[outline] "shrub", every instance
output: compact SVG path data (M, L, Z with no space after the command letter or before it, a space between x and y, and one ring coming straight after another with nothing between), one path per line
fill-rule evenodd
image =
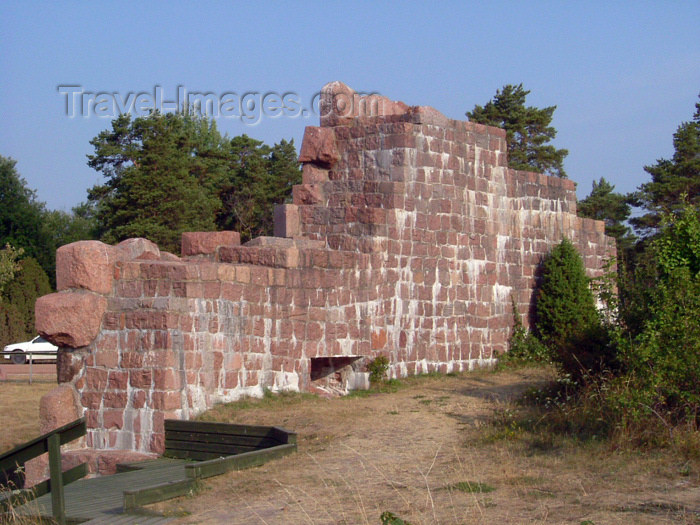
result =
M581 258L573 245L568 239L564 238L543 261L541 282L537 292L536 307L536 323L537 335L550 349L554 349L581 331L599 322L594 299Z
M3 294L7 302L15 306L16 310L20 317L20 321L23 325L21 337L28 338L35 336L35 303L38 298L52 292L47 275L35 259L29 257L19 261L19 270L11 281L5 286Z
M525 328L520 317L515 299L511 297L513 317L513 328L508 343L508 352L499 358L502 363L516 362L546 362L550 361L550 354L548 348L540 342L538 338L530 331Z
M650 293L649 318L645 321L642 331L634 341L626 346L624 354L625 364L630 372L631 390L620 396L620 402L633 402L638 406L629 412L637 419L646 415L666 418L671 423L687 422L696 429L700 422L700 321L700 224L697 211L688 205L678 216L670 215L665 218L660 236L652 242L651 249L658 266L658 284Z
M387 372L389 368L389 361L387 357L380 355L373 359L367 366L369 372L369 376L370 384L376 384L384 380Z
M700 321L700 279L691 276L688 268L680 268L673 271L658 287L652 308L653 316L635 342L628 347L626 354L626 364L634 375L636 388L640 390L648 406L667 413L674 422L688 420L700 425Z
M5 301L0 296L0 350L6 345L18 342L26 338L25 329L21 314L13 304Z
M551 252L544 260L542 266L542 276L536 302L536 327L538 337L549 350L552 359L560 368L563 373L576 383L580 383L584 379L599 375L603 371L616 367L616 351L606 328L602 325L588 277L586 275L582 259L571 242L565 238Z

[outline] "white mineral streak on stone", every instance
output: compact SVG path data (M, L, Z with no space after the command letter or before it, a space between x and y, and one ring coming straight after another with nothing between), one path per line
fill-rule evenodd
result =
M465 262L467 270L467 274L471 288L471 296L472 300L479 300L478 279L487 261L474 259L470 259Z
M497 260L500 264L505 262L506 248L506 244L509 238L508 236L498 234L496 239L497 243Z
M510 304L510 300L512 291L512 287L498 284L495 284L493 288L494 294L495 309L496 313L501 314L505 314L508 312L508 308Z

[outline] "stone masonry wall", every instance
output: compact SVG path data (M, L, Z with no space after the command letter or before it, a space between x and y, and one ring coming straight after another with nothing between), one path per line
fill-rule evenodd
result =
M533 296L536 268L542 257L565 235L576 243L592 276L601 273L605 259L614 254L614 241L604 235L604 223L576 217L575 185L571 181L507 168L505 131L468 122L450 120L430 107L411 107L379 97L362 98L337 81L323 88L321 127L307 127L299 159L304 163L303 184L294 188L293 202L275 210L275 237L260 237L241 246L237 232L183 233L181 258L164 252L145 239L131 239L113 247L88 240L61 247L57 253L57 293L39 299L36 309L38 332L61 346L58 362L59 383L71 386L88 421L87 445L95 448L162 452L164 418L189 418L219 402L262 393L263 389L340 391L367 386L365 361L381 354L389 357L393 377L432 371L460 371L492 363L504 351L512 322L511 300L513 296L526 325Z

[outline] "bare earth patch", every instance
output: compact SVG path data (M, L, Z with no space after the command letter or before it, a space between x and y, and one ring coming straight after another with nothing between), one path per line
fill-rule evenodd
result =
M484 439L494 409L509 407L508 401L525 389L546 380L546 371L528 369L509 373L478 372L454 377L431 377L408 380L408 386L387 394L373 394L328 400L309 396L284 396L280 399L241 403L217 408L206 415L207 419L243 423L281 426L299 433L299 453L254 469L231 473L204 482L196 496L157 504L154 509L179 518L176 523L277 524L380 524L380 514L387 510L413 524L507 523L630 524L700 523L700 464L661 453L616 453L603 446L542 446L514 438Z

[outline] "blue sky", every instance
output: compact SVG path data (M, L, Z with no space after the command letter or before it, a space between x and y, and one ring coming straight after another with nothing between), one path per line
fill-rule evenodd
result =
M57 86L79 86L82 91L116 93L123 98L160 87L166 100L175 98L179 85L190 92L235 93L296 93L304 107L326 82L339 79L357 90L377 92L410 105L431 105L451 118L461 119L476 104L485 104L503 84L522 82L529 91L528 104L540 107L557 105L553 123L558 131L556 145L570 150L564 166L577 185L580 198L590 193L591 182L603 176L624 193L649 180L642 167L673 154L672 135L679 124L692 118L700 87L700 2L383 2L298 2L122 2L111 4L76 2L3 2L0 6L0 154L16 159L19 172L50 209L68 209L86 199L86 190L103 179L85 164L91 138L110 126L111 118L83 112L70 119L66 114L66 96ZM245 133L270 144L293 137L298 148L306 125L318 125L318 116L264 117L254 126L232 117L218 119L219 129L233 136Z

